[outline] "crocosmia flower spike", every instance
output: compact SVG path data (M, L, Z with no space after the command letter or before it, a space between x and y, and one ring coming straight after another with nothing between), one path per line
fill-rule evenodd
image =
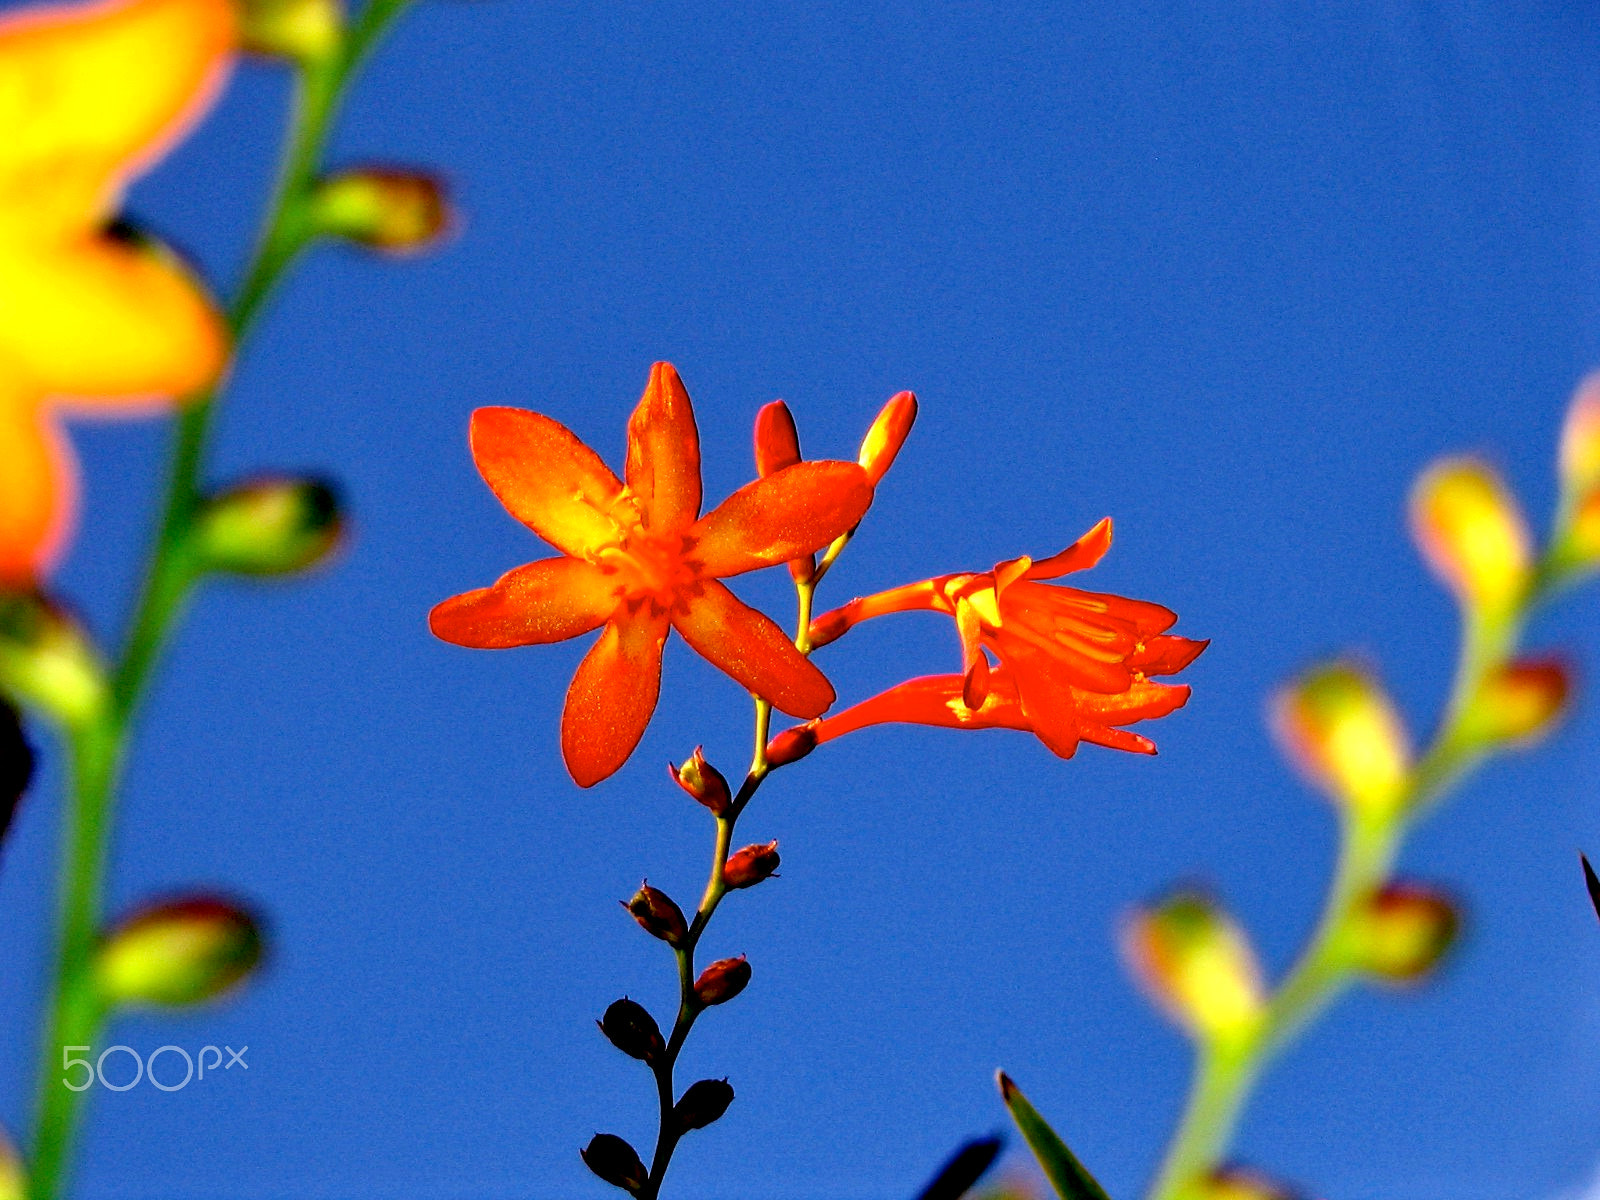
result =
M618 770L636 746L657 704L662 650L669 628L675 628L694 649L749 690L789 715L818 717L835 699L831 684L770 619L743 604L718 580L807 555L855 526L871 502L872 490L862 466L841 462L798 462L749 484L702 518L699 440L688 394L671 364L657 363L630 421L624 483L568 429L542 414L511 408L479 408L471 419L470 444L479 472L510 513L564 554L514 569L490 587L458 595L435 606L429 621L436 637L474 648L502 648L560 641L605 627L573 678L563 713L561 743L566 765L579 786L591 786Z
M26 9L0 18L0 528L0 587L31 587L58 553L70 523L75 487L75 468L49 408L61 401L99 414L201 389L222 371L228 350L224 324L201 289L181 266L159 248L108 233L123 187L185 132L218 88L235 44L235 15L229 0L132 0L108 5Z

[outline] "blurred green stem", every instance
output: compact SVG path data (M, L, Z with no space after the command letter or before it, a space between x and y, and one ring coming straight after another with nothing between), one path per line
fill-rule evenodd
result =
M30 1200L57 1200L63 1189L86 1093L63 1086L62 1047L92 1046L107 1017L93 977L95 944L100 929L106 867L114 821L115 795L132 721L156 664L202 572L192 544L194 525L203 497L201 480L205 451L219 394L215 389L192 398L179 417L162 520L125 647L111 678L111 703L95 718L65 732L72 766L65 825L58 922L59 954L38 1082L36 1139L28 1176ZM314 235L308 215L327 134L355 70L411 0L371 0L338 48L325 59L298 65L284 161L257 245L226 317L236 346L244 340L279 281Z

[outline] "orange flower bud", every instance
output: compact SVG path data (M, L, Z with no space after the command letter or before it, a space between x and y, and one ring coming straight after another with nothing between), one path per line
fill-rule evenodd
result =
M1570 689L1569 673L1563 664L1553 659L1520 660L1499 666L1484 679L1462 721L1465 734L1485 744L1515 743L1528 744L1545 734L1565 709Z
M795 726L778 734L769 741L766 748L766 757L770 766L775 768L788 765L805 757L813 751L818 743L814 722L805 725Z
M342 537L343 525L338 498L330 485L319 480L287 478L259 478L245 483L207 500L199 513L196 531L197 550L206 569L261 577L302 571L325 559Z
M338 0L244 0L239 6L242 20L241 37L243 48L249 52L305 63L315 63L328 59L339 47L343 38L344 18L342 7Z
M1256 1171L1235 1167L1228 1167L1216 1171L1198 1185L1194 1193L1196 1200L1295 1200L1296 1194L1280 1183Z
M4 1132L0 1129L0 1200L27 1200L28 1188L27 1172L20 1155Z
M1248 1034L1256 1027L1264 1004L1263 984L1255 957L1241 930L1206 897L1191 891L1177 894L1154 907L1136 912L1124 928L1123 947L1125 956L1146 993L1181 1026L1202 1040L1228 1039Z
M857 462L867 471L869 480L875 487L889 469L908 436L917 414L917 403L914 394L906 390L891 398L880 411L861 444Z
M1531 576L1531 541L1523 517L1494 470L1475 459L1452 459L1433 464L1418 480L1411 497L1411 517L1414 539L1433 571L1466 607L1502 612L1516 605L1524 595Z
M751 978L752 972L744 954L734 958L719 960L711 964L700 974L694 986L695 998L702 1007L720 1004L732 999L745 989Z
M1391 882L1372 895L1360 910L1353 928L1352 945L1358 967L1388 982L1411 983L1419 981L1431 971L1451 945L1459 929L1459 916L1450 901L1436 890L1415 883Z
M245 912L227 901L201 896L148 906L122 921L104 938L95 967L102 996L115 1005L187 1006L211 999L239 984L258 964L263 946L255 921Z
M393 255L422 251L442 238L452 221L442 182L424 173L384 167L369 167L345 171L320 182L312 199L312 220L317 234L340 237Z
M645 1186L649 1177L637 1153L629 1143L614 1134L596 1134L587 1146L580 1151L582 1159L592 1172L600 1179L632 1194L638 1194Z
M630 900L620 902L647 932L673 946L679 946L687 934L687 925L680 907L663 892L650 886L645 882Z
M780 862L776 840L765 844L754 844L745 847L729 857L724 868L724 882L729 889L738 889L751 887L772 876Z
M757 414L754 433L755 457L758 476L765 477L801 461L797 430L791 413L784 401L780 399L771 402L761 408Z
M1387 814L1403 802L1408 784L1410 752L1407 737L1399 717L1377 683L1352 664L1334 663L1311 672L1279 693L1273 704L1274 727L1289 759L1310 781L1353 809L1375 815Z
M718 1120L727 1110L734 1098L734 1092L726 1079L718 1080L700 1080L690 1086L674 1106L673 1113L679 1128L685 1131L702 1129Z
M680 767L669 765L669 771L674 779L686 792L718 817L725 815L731 806L731 793L726 778L704 758L702 747L697 747L690 758Z
M649 1063L664 1051L664 1042L656 1021L642 1005L625 997L612 1003L597 1023L602 1032L614 1046L629 1056Z
M109 686L104 665L85 631L68 613L34 594L0 593L0 691L21 705L36 708L69 727L85 724L99 713L109 698Z

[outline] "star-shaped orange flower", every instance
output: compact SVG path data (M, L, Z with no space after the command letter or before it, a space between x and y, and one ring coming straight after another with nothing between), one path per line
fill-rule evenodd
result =
M1151 676L1177 674L1209 644L1165 633L1178 619L1172 611L1149 602L1044 583L1095 565L1111 545L1111 523L1108 517L1059 554L1038 562L1026 557L1003 562L989 572L946 575L858 599L815 620L810 633L814 646L826 645L860 621L895 612L932 609L954 617L963 650L963 674L915 679L828 719L825 740L864 725L893 720L958 727L1005 727L1032 731L1058 756L1071 757L1080 740L1147 753L1155 749L1149 740L1113 726L1169 713L1188 700L1187 686L1150 683Z
M432 610L429 623L436 637L473 648L504 648L565 640L604 626L604 632L580 665L567 694L560 742L566 765L579 786L591 786L620 768L639 741L658 701L662 648L669 629L676 629L694 649L753 693L792 716L817 717L831 705L835 693L825 677L771 620L740 602L718 579L789 561L826 545L859 522L873 497L866 473L857 463L804 461L747 485L702 518L699 439L688 394L672 365L658 362L629 424L624 484L568 429L545 415L512 408L480 408L471 417L470 444L479 471L506 509L565 556L516 567L491 586L447 599Z
M230 0L124 0L91 6L33 8L0 17L0 586L32 587L60 550L71 519L75 489L73 462L50 409L62 403L94 413L124 412L160 397L186 394L213 382L226 362L227 339L221 319L194 280L166 252L108 233L123 187L187 130L219 86L234 47L237 20Z

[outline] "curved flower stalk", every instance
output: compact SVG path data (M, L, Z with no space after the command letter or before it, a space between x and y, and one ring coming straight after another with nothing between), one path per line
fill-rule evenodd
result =
M664 891L645 882L623 905L641 927L672 950L679 984L679 1007L668 1030L631 998L614 1001L598 1024L608 1041L651 1069L658 1100L657 1140L648 1164L627 1140L598 1133L581 1152L592 1173L635 1196L656 1200L681 1138L718 1120L735 1098L728 1080L703 1079L678 1092L674 1067L691 1031L705 1011L740 996L754 972L743 954L698 967L698 950L723 899L772 878L781 860L775 840L733 849L736 824L767 777L827 741L879 722L914 720L963 728L1005 727L1032 730L1060 757L1071 756L1080 739L1149 753L1153 745L1115 726L1167 714L1187 700L1188 688L1149 681L1187 666L1205 645L1166 634L1177 617L1161 606L1040 583L1093 565L1110 541L1108 521L1062 554L1038 564L1016 559L988 573L941 577L855 602L812 622L814 594L848 543L913 425L917 402L909 392L892 397L869 429L855 463L804 460L792 415L780 400L760 410L755 428L756 479L701 517L699 441L688 395L671 365L658 362L629 424L626 469L621 480L568 430L539 413L480 408L471 419L471 445L479 472L507 509L564 555L513 569L493 585L444 600L429 615L436 636L468 647L498 649L557 641L601 630L569 688L560 737L564 761L577 784L588 787L618 770L636 748L657 702L663 648L670 629L751 693L754 703L754 758L736 790L698 749L670 775L716 822L711 868L699 905L688 914ZM808 656L871 616L928 606L954 615L967 658L963 675L911 680L829 718L835 691ZM792 642L770 619L733 598L721 578L786 564L795 584L798 614ZM963 1192L994 1156L987 1143L937 1184L940 1196ZM812 720L771 737L772 709Z
M1559 592L1600 567L1600 379L1599 374L1584 382L1569 411L1560 453L1560 500L1550 539L1539 552L1515 502L1490 466L1475 459L1443 459L1424 472L1411 495L1411 525L1423 558L1459 602L1463 631L1454 685L1431 739L1415 750L1400 715L1369 670L1348 660L1317 667L1279 692L1272 705L1273 725L1292 765L1331 801L1340 823L1340 852L1319 923L1287 976L1269 987L1243 931L1208 894L1181 891L1132 915L1124 931L1123 950L1142 987L1196 1045L1197 1065L1187 1108L1148 1196L1152 1200L1289 1200L1288 1186L1227 1163L1234 1127L1258 1077L1287 1042L1345 990L1360 980L1408 986L1426 978L1453 942L1458 920L1452 899L1436 886L1393 876L1393 866L1406 838L1464 775L1490 755L1534 743L1552 727L1568 703L1569 678L1559 659L1525 656L1520 639L1529 617Z
M107 1020L127 1005L181 1006L209 999L244 979L260 951L256 924L239 906L211 897L181 897L142 909L103 934L103 895L117 787L135 713L155 663L190 595L206 576L282 574L312 566L338 541L340 521L331 490L320 482L267 475L212 493L202 480L211 419L229 356L292 261L320 236L346 237L385 249L426 241L441 225L438 187L419 175L401 189L399 172L351 171L323 179L320 162L328 128L355 69L408 0L373 0L348 23L335 0L111 0L100 4L26 8L0 18L0 308L0 695L58 728L72 763L61 873L58 958L39 1079L37 1128L25 1154L0 1153L0 1193L52 1200L64 1187L81 1113L82 1093L64 1086L62 1047L91 1045ZM297 82L283 169L255 254L231 303L220 306L172 253L115 225L122 188L188 131L213 99L241 49L289 60ZM121 652L105 654L46 591L51 569L67 546L77 492L76 472L55 418L62 411L100 415L178 411L177 434L162 520ZM9 814L22 759L8 742L4 814Z

